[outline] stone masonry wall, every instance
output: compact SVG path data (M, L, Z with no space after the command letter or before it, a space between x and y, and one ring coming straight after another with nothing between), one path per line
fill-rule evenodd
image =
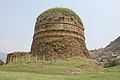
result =
M89 58L90 56L85 44L84 29L82 22L80 22L72 16L70 16L64 13L58 12L50 12L52 13L48 13L45 17L43 16L39 18L38 16L35 26L33 40L31 48L31 52L34 56L38 54L40 59L48 60L61 59L71 57L77 56L81 56Z

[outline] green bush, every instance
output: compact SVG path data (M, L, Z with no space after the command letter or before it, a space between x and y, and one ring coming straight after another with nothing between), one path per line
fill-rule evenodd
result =
M1 59L0 61L0 65L3 65L4 63Z
M104 68L111 67L113 67L119 64L117 60L110 60L108 61L104 64Z

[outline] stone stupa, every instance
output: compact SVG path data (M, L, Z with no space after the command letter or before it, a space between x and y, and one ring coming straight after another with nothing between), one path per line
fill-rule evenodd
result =
M35 26L33 40L31 47L31 52L34 56L36 55L41 59L49 60L62 59L78 56L80 56L90 58L89 52L88 51L86 47L84 33L84 29L83 24L79 16L71 10L66 8L51 8L53 9L49 9L38 16L37 19Z

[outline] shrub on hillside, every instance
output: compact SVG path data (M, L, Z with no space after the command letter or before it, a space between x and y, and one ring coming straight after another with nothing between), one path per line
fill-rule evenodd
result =
M0 61L0 65L3 65L4 63L1 59Z
M109 60L104 64L104 68L111 67L115 67L113 66L119 65L119 62L116 60Z

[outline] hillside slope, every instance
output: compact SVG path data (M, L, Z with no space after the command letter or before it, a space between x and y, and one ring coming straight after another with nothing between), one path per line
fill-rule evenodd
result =
M113 41L107 46L104 48L104 51L107 52L111 51L111 52L116 54L120 54L120 35L118 38Z
M71 58L68 60L63 60L54 62L48 61L42 61L26 63L27 62L21 63L22 62L9 64L1 66L0 67L0 80L119 80L120 68L114 68L106 69L104 70L101 66L97 65L95 61L89 59L83 58L79 58L80 57L76 58Z
M90 53L91 51L91 55L94 59L95 58L103 56L110 56L115 55L120 56L120 35L118 38L113 41L108 45L104 48L99 49L95 50L91 50Z
M8 64L0 67L0 70L3 71L22 72L38 73L45 74L54 74L52 75L59 74L79 74L95 71L97 71L101 69L101 66L98 66L96 61L93 61L89 59L80 57L76 57L78 58L71 58L68 60L52 61L40 61L40 60L36 62L35 61L33 62L20 62Z

